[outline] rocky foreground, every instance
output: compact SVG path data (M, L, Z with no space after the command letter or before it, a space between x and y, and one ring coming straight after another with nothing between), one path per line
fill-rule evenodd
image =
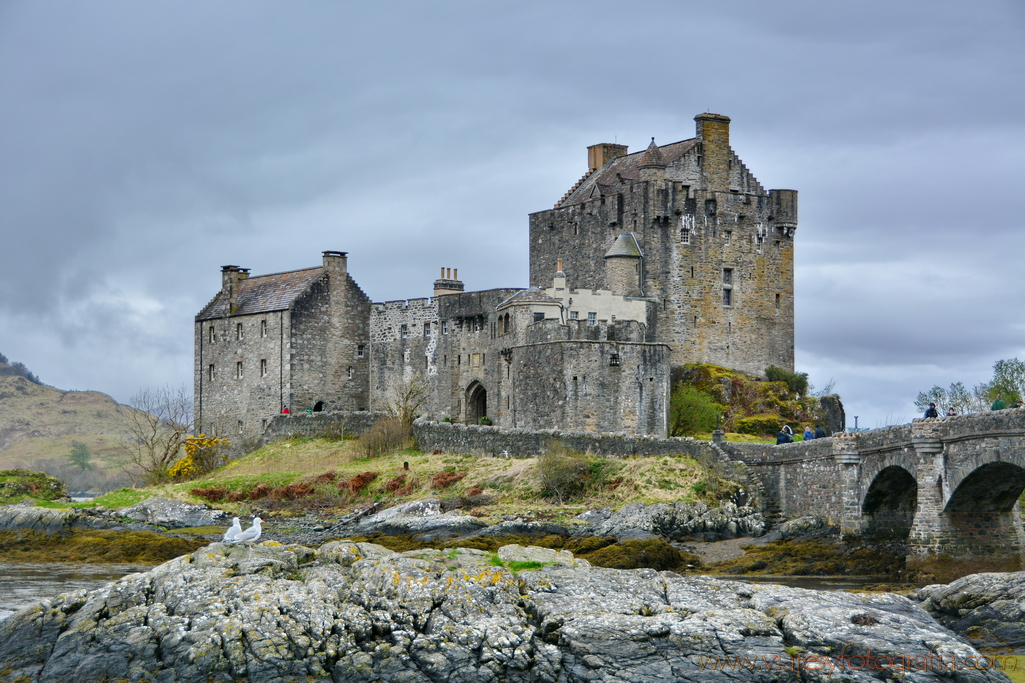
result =
M644 570L623 571L593 567L563 551L506 546L496 555L474 550L424 550L398 554L372 544L337 541L315 549L269 542L251 547L213 544L140 575L126 577L97 591L68 594L23 611L0 623L0 681L300 681L468 681L872 681L901 678L911 681L1007 681L1002 673L986 670L993 664L909 599L895 595L812 591Z

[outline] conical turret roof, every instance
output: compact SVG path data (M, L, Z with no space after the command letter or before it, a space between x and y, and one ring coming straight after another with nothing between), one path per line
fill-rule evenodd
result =
M621 233L611 247L604 256L604 258L617 257L623 257L642 258L642 254L636 239L632 233Z
M640 164L639 168L652 167L657 167L664 168L666 164L661 150L652 138L651 142L645 152Z

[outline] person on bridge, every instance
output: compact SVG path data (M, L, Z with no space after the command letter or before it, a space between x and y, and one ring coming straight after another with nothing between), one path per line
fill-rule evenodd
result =
M809 424L805 429L803 435L803 439L806 441L812 440L816 437Z
M993 411L1006 409L1006 404L1003 399L1002 395L998 395L997 399L993 403L991 406L991 410Z
M816 424L815 438L824 438L827 436L825 431L820 424Z
M936 408L935 403L930 403L929 408L925 411L924 418L938 418L939 416L938 412Z

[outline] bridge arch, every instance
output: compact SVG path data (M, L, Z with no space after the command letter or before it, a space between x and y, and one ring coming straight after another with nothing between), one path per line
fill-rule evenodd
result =
M874 537L905 538L909 535L917 508L918 484L913 474L901 465L891 465L885 467L878 472L869 485L862 503L863 533Z

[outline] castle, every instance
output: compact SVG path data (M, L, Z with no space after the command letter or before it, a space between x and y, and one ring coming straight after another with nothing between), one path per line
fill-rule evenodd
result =
M623 144L600 144L588 147L588 170L554 207L530 216L530 287L465 292L457 270L442 268L431 298L373 303L347 272L347 252L325 251L319 267L258 276L236 266L223 266L221 289L195 318L195 417L198 430L242 439L259 436L272 418L285 410L383 410L402 388L418 382L427 394L420 412L434 418L474 424L485 418L496 426L667 435L670 367L704 361L760 375L769 364L793 370L794 342L793 240L797 221L797 191L764 189L729 147L729 117L707 113L696 116L697 137L631 154Z

